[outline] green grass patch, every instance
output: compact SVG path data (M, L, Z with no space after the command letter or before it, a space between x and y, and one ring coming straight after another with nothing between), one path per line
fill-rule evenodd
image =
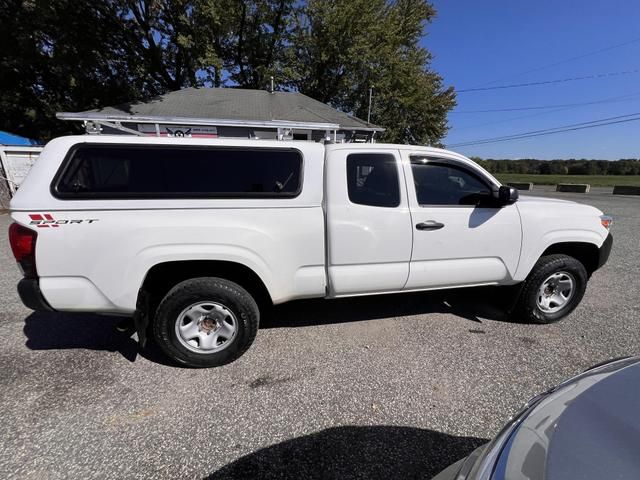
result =
M501 183L518 182L531 183L541 185L555 185L559 183L568 183L589 184L596 187L613 187L614 185L635 186L640 186L640 175L547 175L525 174L496 174L494 175Z

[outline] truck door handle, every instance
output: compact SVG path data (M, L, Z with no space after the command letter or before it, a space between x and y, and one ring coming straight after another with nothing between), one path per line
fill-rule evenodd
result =
M444 224L431 220L425 222L419 223L416 225L416 229L419 230L436 230L440 229L444 227Z

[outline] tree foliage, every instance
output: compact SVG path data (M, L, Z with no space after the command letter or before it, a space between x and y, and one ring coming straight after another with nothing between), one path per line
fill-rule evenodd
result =
M67 131L70 126L55 121L55 112L63 110L81 110L139 98L144 95L144 75L130 59L136 55L135 47L127 41L127 32L121 28L123 19L108 5L81 1L2 0L0 6L0 129L34 138L45 138Z
M529 174L580 175L640 175L640 159L621 159L616 161L602 160L573 159L563 160L548 160L526 159L513 160L499 159L482 159L478 157L470 157L476 162L491 173L497 174L506 173Z
M371 121L387 127L383 140L405 143L438 144L447 131L446 113L456 105L453 88L443 89L442 78L428 68L431 60L430 52L420 46L425 26L435 15L434 8L424 0L398 0L391 2L383 0L310 0L305 8L296 15L291 56L296 60L297 75L290 84L299 91L362 118L368 118L369 88L374 88Z
M273 75L278 89L298 91L361 118L367 118L370 87L374 87L371 121L387 128L383 140L437 145L447 130L447 113L455 104L455 93L430 66L431 54L420 45L426 26L436 15L428 0L246 0L0 0L0 128L40 140L68 132L71 125L55 120L56 111L78 111L142 99L190 86L266 88Z

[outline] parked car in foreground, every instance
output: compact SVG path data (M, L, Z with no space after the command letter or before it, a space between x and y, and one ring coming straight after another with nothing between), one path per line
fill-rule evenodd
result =
M324 144L308 142L222 139L150 138L100 135L63 137L50 142L11 202L10 244L25 276L18 288L24 304L36 310L83 311L133 316L142 343L150 324L155 340L172 359L189 366L217 366L235 360L247 350L257 333L261 306L314 297L337 297L487 285L519 285L515 314L522 320L540 323L555 322L570 313L582 299L589 276L606 262L611 248L610 219L594 207L566 201L529 197L518 200L518 190L504 186L471 160L453 152L419 146L375 144Z
M640 357L615 360L596 366L544 393L529 400L492 441L441 472L432 480L601 480L605 479L634 480L640 478L640 379Z

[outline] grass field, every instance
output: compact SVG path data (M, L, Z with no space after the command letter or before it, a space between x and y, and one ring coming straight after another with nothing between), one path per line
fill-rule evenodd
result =
M540 185L554 185L560 183L586 183L592 186L611 187L615 185L636 186L640 186L640 175L547 175L525 174L496 174L495 176L500 182L505 184L511 182L523 182L532 183Z

